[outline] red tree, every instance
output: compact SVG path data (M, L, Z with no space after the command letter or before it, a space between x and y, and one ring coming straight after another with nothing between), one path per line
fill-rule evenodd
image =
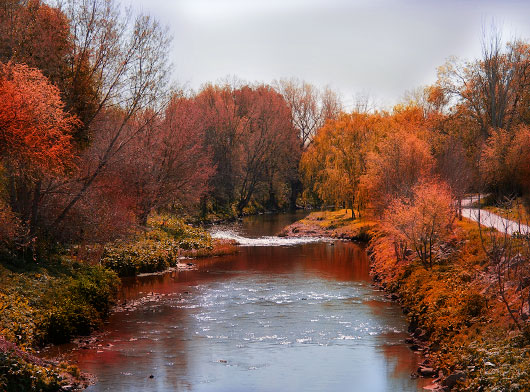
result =
M58 89L47 80L40 71L24 65L9 63L0 67L0 161L7 173L11 208L22 220L30 222L31 231L34 231L42 196L41 191L42 179L47 176L58 176L65 173L73 165L74 151L72 145L71 131L77 124L77 119L65 112Z

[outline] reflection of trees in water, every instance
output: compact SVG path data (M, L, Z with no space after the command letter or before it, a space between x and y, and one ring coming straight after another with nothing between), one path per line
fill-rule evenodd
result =
M106 328L106 332L96 343L96 347L80 350L72 353L73 359L83 371L96 374L99 378L102 389L109 387L133 385L133 390L153 389L153 386L163 385L163 389L176 390L191 390L192 386L187 377L189 370L189 354L193 352L188 345L193 335L193 330L190 326L190 320L189 309L173 307L167 304L154 301L135 311L116 313L112 315ZM118 374L124 379L119 380L115 379ZM153 380L148 377L154 375Z

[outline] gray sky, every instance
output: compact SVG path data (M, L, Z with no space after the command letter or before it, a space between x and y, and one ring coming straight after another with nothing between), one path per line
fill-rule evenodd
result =
M450 55L472 60L480 55L482 26L491 24L492 18L502 29L504 38L530 38L530 2L519 0L494 1L490 0L293 0L122 0L132 4L134 9L151 14L170 27L174 39L171 59L174 64L174 79L197 90L205 82L220 80L231 75L250 82L270 82L276 79L297 77L321 87L327 85L341 94L346 105L351 103L355 94L369 94L379 105L390 106L399 101L405 91L434 82L436 78L436 68L444 63Z

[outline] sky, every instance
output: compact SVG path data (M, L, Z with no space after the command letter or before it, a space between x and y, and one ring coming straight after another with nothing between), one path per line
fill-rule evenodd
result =
M122 0L125 4L130 3L134 10L150 14L169 27L174 38L170 58L173 64L173 77L177 83L196 89L208 82L215 82L234 76L245 81L269 83L282 78L299 78L320 87L328 86L339 92L348 110L358 96L368 96L380 107L389 108L401 100L405 92L435 82L437 67L444 64L450 56L471 60L480 57L482 32L494 21L506 40L530 38L530 1L516 0L251 0Z

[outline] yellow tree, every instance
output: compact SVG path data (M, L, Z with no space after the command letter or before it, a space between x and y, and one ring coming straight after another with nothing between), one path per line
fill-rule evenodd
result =
M336 205L343 204L351 208L353 220L355 216L354 208L357 208L360 212L361 200L359 196L361 176L365 173L368 153L373 149L380 127L382 117L378 114L354 113L341 115L337 120L329 120L318 132L312 144L302 156L301 167L306 187L316 194L320 199L327 203L332 203Z

